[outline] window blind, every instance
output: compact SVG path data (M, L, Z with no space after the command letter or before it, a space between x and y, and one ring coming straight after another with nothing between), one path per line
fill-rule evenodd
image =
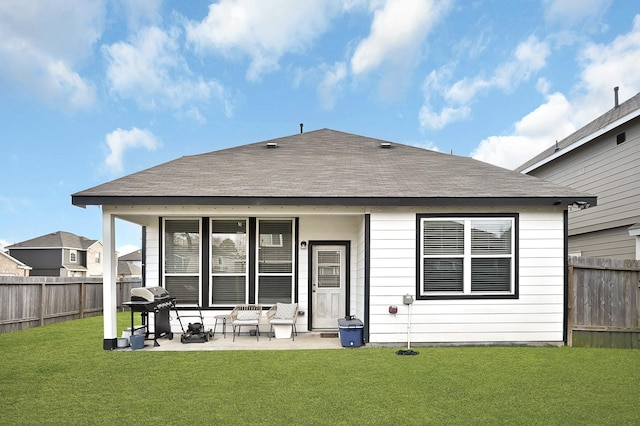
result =
M167 220L165 223L165 273L176 274L190 274L199 272L199 250L200 246L199 221L195 220Z
M459 221L425 221L423 227L423 249L425 255L459 255L464 253L464 223Z
M292 268L293 245L292 224L292 220L265 220L259 222L259 273L292 273Z

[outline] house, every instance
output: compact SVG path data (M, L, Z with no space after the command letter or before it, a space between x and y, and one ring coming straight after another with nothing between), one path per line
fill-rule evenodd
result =
M7 246L10 255L32 268L30 276L82 277L102 276L103 268L102 262L103 252L103 247L101 242L63 231L59 231Z
M129 277L136 278L142 278L142 250L136 250L132 252L118 257L117 272L118 277L121 278Z
M640 92L624 103L618 104L616 91L614 107L602 115L541 153L516 169L521 172L597 195L598 206L587 209L569 209L569 254L582 256L630 259L640 259Z
M566 338L566 218L568 206L578 203L596 204L596 196L470 159L358 135L325 129L198 155L187 156L72 194L74 206L101 205L105 256L105 304L104 349L116 348L114 240L116 218L144 226L145 286L162 286L175 298L180 309L202 307L205 321L213 323L213 316L230 312L236 304L257 303L267 307L278 302L299 303L298 331L338 330L337 320L351 314L363 321L363 341L378 344L400 344L407 341L409 325L413 343L504 343L561 344Z
M32 268L17 259L14 258L0 250L0 276L16 276L25 277L29 276L30 271Z

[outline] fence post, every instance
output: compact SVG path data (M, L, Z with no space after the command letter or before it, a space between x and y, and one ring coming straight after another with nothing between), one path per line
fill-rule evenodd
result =
M79 311L79 316L81 319L84 318L84 314L85 286L85 282L83 279L80 284L80 300L79 307L80 313Z
M574 267L569 265L568 276L568 292L567 299L568 297L567 310L568 308L567 317L567 345L572 348L572 335L574 323L573 319L575 306L574 299Z
M41 288L40 295L40 304L39 321L39 325L42 326L44 325L44 320L45 298L45 286L46 284L44 279L42 280L40 288Z

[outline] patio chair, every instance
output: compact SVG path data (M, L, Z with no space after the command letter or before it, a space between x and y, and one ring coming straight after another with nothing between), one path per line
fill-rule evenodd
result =
M292 340L295 340L295 335L297 335L296 323L298 312L298 303L277 303L268 310L266 316L270 325L269 340L272 338L274 325L287 325L291 326L291 331Z
M241 327L246 326L255 326L257 340L259 340L259 325L262 314L262 306L254 304L242 304L235 307L230 314L230 320L233 330L233 341L235 341L236 331L239 336Z

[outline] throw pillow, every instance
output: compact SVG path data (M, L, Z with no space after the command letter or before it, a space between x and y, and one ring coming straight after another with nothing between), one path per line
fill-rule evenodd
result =
M276 312L274 316L275 319L293 319L294 315L297 308L297 304L293 303L294 304L277 303L277 307Z
M253 311L248 311L240 310L237 315L237 320L254 320L258 319L258 317L257 312Z

